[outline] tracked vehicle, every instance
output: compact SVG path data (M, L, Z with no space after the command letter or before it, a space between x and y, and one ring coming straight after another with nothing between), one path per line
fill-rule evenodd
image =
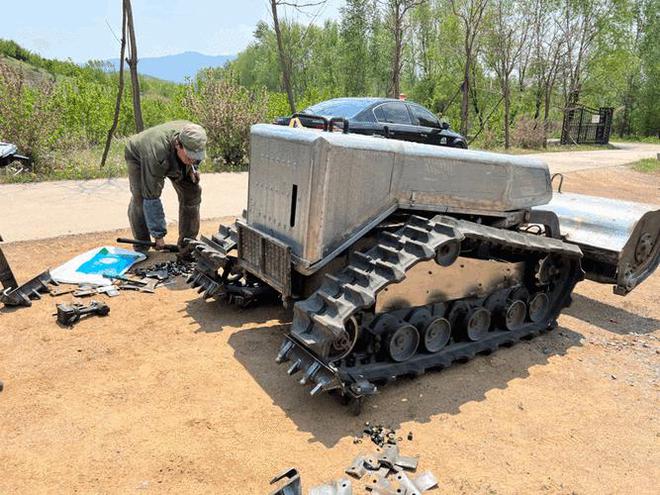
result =
M582 198L569 205L554 201L547 164L531 158L454 149L341 133L258 125L252 127L247 211L233 226L221 226L217 234L191 243L198 263L188 282L207 298L223 299L243 305L253 304L268 294L276 294L293 313L293 321L276 358L313 395L328 390L352 400L358 411L364 396L376 393L378 384L444 367L555 328L560 311L571 303L571 292L584 275L582 264L589 267L588 276L615 285L618 293L625 294L658 267L659 209L642 205L628 206L629 214L617 223L610 218L580 221ZM589 243L594 234L590 229L606 237L625 237L622 243ZM561 232L564 222L572 235Z

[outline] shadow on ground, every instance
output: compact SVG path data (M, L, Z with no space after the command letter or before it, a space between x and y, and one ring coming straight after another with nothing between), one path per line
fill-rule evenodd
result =
M474 401L483 401L488 392L494 389L505 389L511 380L528 377L530 367L546 364L551 357L564 355L572 346L580 346L581 334L562 328L529 341L524 341L510 348L504 348L489 356L480 356L465 364L458 364L441 372L432 372L415 379L404 378L381 388L379 394L366 400L361 417L355 417L331 395L323 394L313 398L309 396L309 388L298 385L296 378L287 375L285 365L278 366L274 360L288 325L277 325L236 331L228 338L236 358L273 400L273 404L285 411L300 431L309 432L313 437L309 442L320 442L327 447L334 446L340 439L360 432L364 422L380 423L397 429L405 421L428 422L434 416L442 414L458 414L462 405Z
M591 324L610 332L622 335L633 333L646 334L653 332L660 329L660 321L654 318L646 317L630 312L626 310L588 297L577 293L573 293L573 303L570 307L565 309L563 313Z
M243 309L215 301L197 298L189 301L182 311L187 313L195 332L229 332L228 342L236 359L272 400L273 405L283 410L299 430L311 434L310 442L320 442L327 447L335 446L342 438L351 437L362 430L364 421L384 424L398 429L402 423L409 421L428 422L435 416L444 414L457 415L465 403L484 401L489 391L506 388L512 380L529 377L531 367L547 364L552 357L565 355L571 347L580 346L582 335L562 327L534 339L521 342L510 348L502 348L489 356L479 356L466 364L457 364L442 372L430 372L416 379L404 378L380 388L379 394L366 400L361 417L352 417L350 410L328 393L310 398L309 387L299 386L296 377L287 376L285 365L276 365L275 360L292 315L276 303Z

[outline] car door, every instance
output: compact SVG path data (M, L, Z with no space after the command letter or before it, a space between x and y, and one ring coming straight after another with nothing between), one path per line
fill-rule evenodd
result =
M425 108L420 105L408 103L413 118L413 122L419 129L418 138L419 142L436 145L446 145L448 144L446 136L443 136L441 123L435 115Z
M411 141L415 141L415 126L413 126L411 116L407 106L404 102L392 101L388 101L374 107L373 112L378 124L378 134L383 135L390 138Z

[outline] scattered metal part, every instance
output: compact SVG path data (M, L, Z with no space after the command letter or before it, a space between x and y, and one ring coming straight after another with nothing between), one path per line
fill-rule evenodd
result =
M414 479L414 483L419 491L424 492L438 486L438 482L434 475L429 471L427 471Z
M151 293L155 293L156 286L159 284L159 281L155 279L149 279L148 281L137 284L132 281L130 282L124 282L118 285L117 288L123 290L134 290L140 292Z
M302 495L302 489L300 476L296 468L290 468L285 470L276 476L270 481L270 486L284 480L288 480L280 488L272 492L270 495Z
M4 290L5 290L17 287L18 285L14 275L8 262L0 246L0 285L1 283ZM2 242L2 238L0 235L0 242Z
M364 433L371 439L373 443L380 447L381 447L387 444L395 445L398 441L395 429L387 428L381 424L372 426L369 422L365 422L365 427L360 434L360 438Z
M103 274L102 276L105 278L112 280L117 280L123 282L124 282L135 285L140 285L144 286L148 284L148 282L141 280L132 279L128 277L120 275Z
M73 297L85 297L93 295L101 294L105 294L110 297L114 297L119 295L119 291L117 286L113 285L107 285L109 286L97 287L91 287L79 288L79 290L73 291Z
M357 479L361 479L365 475L367 471L365 467L365 455L358 455L354 460L351 466L345 470L346 473L353 476Z
M76 291L78 290L82 290L81 286L77 286L79 287L74 287L58 289L51 290L50 293L49 293L51 297L56 297L64 295L71 294Z
M133 270L133 273L141 277L152 278L156 278L163 281L178 276L189 276L194 271L194 263L177 259L171 261L163 262L144 267L140 267Z
M437 480L433 474L429 471L428 471L412 480L403 472L397 473L394 479L396 479L406 495L419 495L437 486L438 484Z
M89 315L107 316L111 310L104 302L92 301L89 306L75 303L71 304L59 304L56 306L57 310L57 322L65 326L71 326L78 321L84 316Z
M352 495L352 485L351 481L347 478L341 478L341 479L334 481L329 484L320 485L316 487L314 487L309 491L309 495Z
M41 299L41 293L49 292L49 284L59 285L52 278L49 271L47 270L21 286L14 289L5 289L0 296L0 302L7 306L24 306L28 307L32 305L32 299Z

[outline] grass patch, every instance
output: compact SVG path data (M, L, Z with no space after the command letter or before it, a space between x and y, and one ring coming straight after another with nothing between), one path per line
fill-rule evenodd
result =
M499 153L504 153L514 155L519 155L543 153L558 152L585 151L592 151L613 150L620 149L611 144L603 145L590 145L586 144L578 145L561 145L555 142L549 142L546 148L525 148L511 147L507 150L503 146L487 149L489 151Z
M653 158L646 158L633 163L630 166L635 170L639 172L646 173L660 173L660 160Z

